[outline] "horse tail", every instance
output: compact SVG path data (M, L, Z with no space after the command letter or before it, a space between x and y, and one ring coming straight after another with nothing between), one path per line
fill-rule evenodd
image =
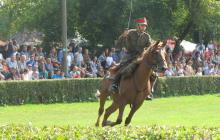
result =
M97 90L96 95L95 93L96 98L100 98L101 93L100 92L98 89Z

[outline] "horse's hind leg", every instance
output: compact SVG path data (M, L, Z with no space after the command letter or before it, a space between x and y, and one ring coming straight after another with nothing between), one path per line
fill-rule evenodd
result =
M104 107L106 100L108 96L108 94L106 93L101 93L99 97L100 99L100 104L99 108L97 121L95 125L95 126L99 126L100 118L104 111Z
M112 124L107 124L107 120L110 115L118 109L118 104L116 104L113 100L113 103L106 109L103 120L102 125L103 126L110 125Z
M143 97L141 98L137 100L135 100L137 101L133 104L128 116L125 121L125 126L126 126L130 123L132 118L134 114L140 107L143 103L144 102L144 98Z

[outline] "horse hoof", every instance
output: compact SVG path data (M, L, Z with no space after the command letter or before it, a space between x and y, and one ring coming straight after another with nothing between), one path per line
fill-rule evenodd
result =
M102 127L109 126L111 126L112 122L111 121L107 121L102 123Z
M110 126L114 123L110 121L106 121L106 125L109 126Z

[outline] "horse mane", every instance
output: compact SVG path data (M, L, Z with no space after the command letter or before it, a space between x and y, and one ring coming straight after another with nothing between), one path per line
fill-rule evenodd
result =
M140 56L140 57L137 58L137 63L140 64L146 55L151 52L153 47L157 42L152 43L149 47L143 49L145 50L143 52Z

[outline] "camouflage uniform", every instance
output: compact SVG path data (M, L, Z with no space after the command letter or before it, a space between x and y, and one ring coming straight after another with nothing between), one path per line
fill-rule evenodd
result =
M126 56L122 59L120 64L119 67L119 71L115 76L113 80L112 89L109 90L112 92L116 92L115 90L119 89L118 88L119 83L122 76L124 77L130 76L134 71L138 65L136 62L136 59L140 56L144 49L145 48L150 46L152 41L151 42L151 38L149 34L145 32L141 32L136 29L131 29L130 31L129 29L127 35L121 35L118 40L116 46L117 47L126 47L127 51L127 52Z

